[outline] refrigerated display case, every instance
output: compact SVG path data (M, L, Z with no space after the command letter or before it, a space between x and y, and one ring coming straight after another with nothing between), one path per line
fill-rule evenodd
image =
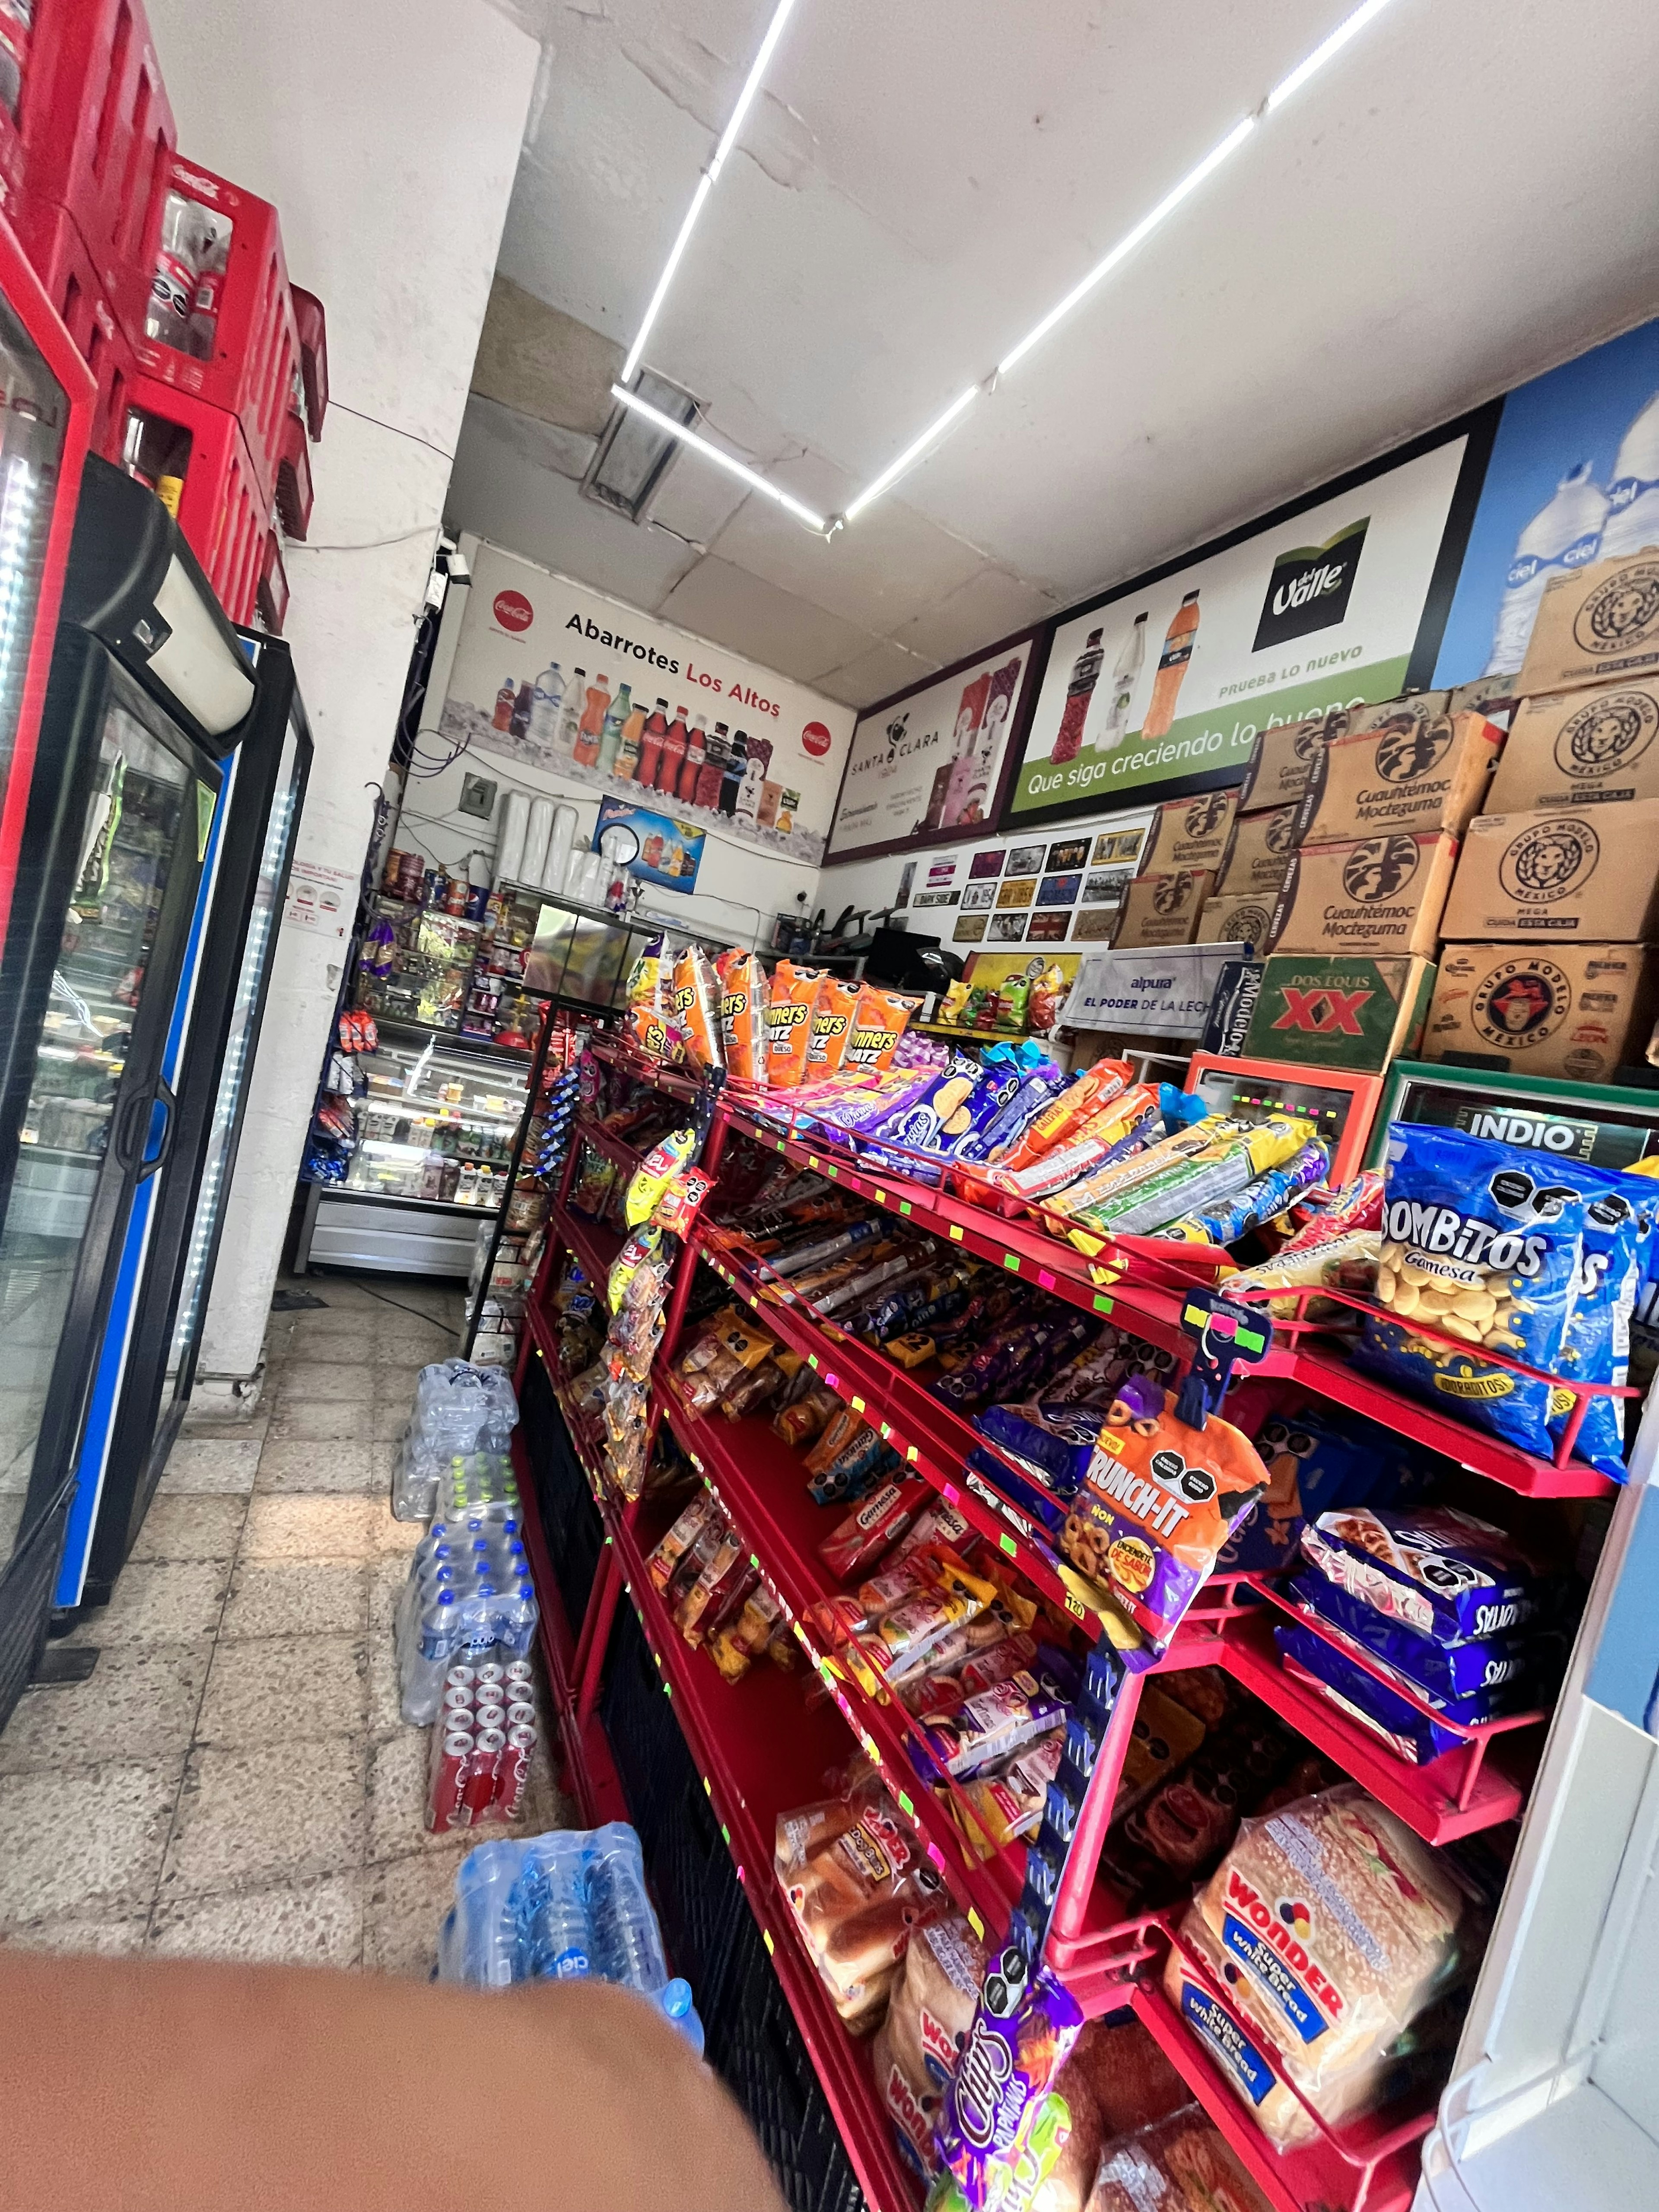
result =
M380 1018L378 1049L356 1057L362 1091L352 1103L352 1152L343 1183L309 1185L295 1261L296 1273L318 1265L465 1278L471 1266L477 1224L494 1220L506 1198L509 1170L526 1109L532 1065L526 1055Z
M153 1202L130 1221L76 1459L77 1484L54 1597L59 1610L106 1601L142 1524L190 1395L201 1328L311 751L310 738L287 648L278 641L246 635L240 641L258 685L257 704L229 760L214 821L168 1033L163 1076L178 1100L173 1138Z
M84 472L0 969L0 1310L6 1326L5 1455L15 1545L0 1593L0 1716L15 1701L37 1648L58 1544L39 1549L37 1533L69 1508L89 1382L134 1219L150 1220L179 1122L170 1050L178 1034L178 988L228 757L255 700L255 679L198 567L161 503L109 465L92 459Z

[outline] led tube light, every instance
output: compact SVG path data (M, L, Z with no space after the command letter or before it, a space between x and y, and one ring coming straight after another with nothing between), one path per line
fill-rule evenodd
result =
M1268 112L1275 110L1342 48L1389 3L1389 0L1364 0L1364 3L1358 8L1268 94L1264 106Z
M646 402L618 383L611 386L612 398L647 419L661 431L689 447L786 508L821 535L829 529L826 519L735 457Z
M981 386L975 385L966 387L941 415L856 496L845 511L844 520L849 523L916 460L936 437L942 434L979 394Z
M725 130L710 160L701 174L690 204L623 365L620 381L630 385L639 367L644 348L706 200L735 142L795 1L779 1Z

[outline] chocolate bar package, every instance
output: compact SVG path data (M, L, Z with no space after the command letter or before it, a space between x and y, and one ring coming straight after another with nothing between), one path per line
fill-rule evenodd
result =
M1097 1408L1045 1401L993 1405L975 1416L975 1426L994 1445L1033 1465L1055 1489L1069 1498L1086 1474L1103 1418Z
M1327 1513L1304 1529L1301 1540L1304 1558L1325 1579L1385 1616L1441 1644L1488 1638L1553 1616L1561 1596L1561 1578L1532 1565L1503 1531L1449 1506L1430 1506L1401 1512L1374 1508L1346 1509Z
M1479 1697L1488 1700L1486 1717L1533 1705L1552 1686L1564 1655L1564 1638L1534 1628L1451 1644L1439 1644L1380 1613L1307 1566L1291 1577L1285 1589L1295 1602L1358 1644L1426 1703L1449 1706Z

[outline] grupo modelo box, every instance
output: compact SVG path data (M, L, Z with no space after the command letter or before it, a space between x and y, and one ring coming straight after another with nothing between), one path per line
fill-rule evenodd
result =
M1523 697L1608 680L1631 678L1659 672L1659 550L1648 550L1628 558L1602 562L1553 578L1543 593L1516 690Z
M1546 808L1479 817L1469 826L1444 914L1443 933L1449 941L1498 943L1571 939L1638 944L1651 937L1659 921L1659 799L1614 805L1589 805L1569 809Z
M1443 948L1434 997L1421 1047L1421 1058L1437 1061L1453 1054L1492 1063L1507 1072L1595 1082L1610 1082L1619 1066L1639 1059L1654 1013L1653 957L1637 944L1448 945Z
M1659 676L1526 698L1516 706L1485 811L1496 813L1659 799Z
M1433 957L1455 861L1458 841L1448 833L1395 831L1382 836L1303 844L1294 855L1275 909L1272 951L1391 953Z

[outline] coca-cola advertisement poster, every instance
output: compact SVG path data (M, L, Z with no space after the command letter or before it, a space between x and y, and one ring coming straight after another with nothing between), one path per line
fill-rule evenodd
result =
M1486 443L1468 418L1394 458L1337 483L1239 532L1098 598L1057 623L1003 820L1005 829L1134 805L1237 782L1259 729L1302 719L1331 706L1373 702L1429 681L1449 594L1437 586L1462 550Z
M1032 641L1027 634L869 709L856 722L830 840L829 860L848 861L921 843L957 842L994 822L1001 800L1006 765L1029 703L1027 694Z
M471 580L438 729L443 739L538 772L574 790L656 807L694 836L710 833L781 859L815 866L822 862L854 720L853 712L776 673L482 542L471 550Z

